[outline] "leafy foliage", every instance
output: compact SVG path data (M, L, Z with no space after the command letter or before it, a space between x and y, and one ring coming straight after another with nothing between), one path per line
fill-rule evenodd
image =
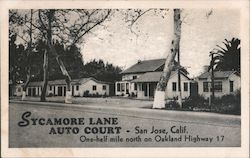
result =
M28 48L21 44L18 44L18 46L15 42L16 40L16 36L14 33L11 37L10 35L9 44L9 78L15 85L15 83L19 83L21 81L25 81L27 72L26 71L28 66L30 66L31 70L31 76L33 79L38 77L40 74L42 70L42 52L32 51L30 55L28 51Z
M103 60L93 60L85 64L83 69L84 71L82 73L82 77L93 77L97 79L98 80L106 81L108 82L112 82L116 81L121 80L121 77L120 72L122 71L120 67L114 66L114 65L107 62L108 63L104 63Z
M210 107L207 99L200 95L196 96L191 96L185 99L185 100L182 104L182 108L180 108L180 106L176 100L174 100L170 101L165 104L165 109L170 110L190 111L212 112L227 114L241 115L241 98L240 89L233 94L225 95L221 97L215 97L213 103Z
M93 60L89 62L84 65L83 62L83 58L79 48L74 45L69 48L64 48L64 45L58 41L54 41L55 48L63 62L65 63L65 66L70 75L74 78L93 77L99 80L111 82L121 79L120 73L122 69L109 63L104 63L103 60ZM9 58L10 62L9 66L9 70L10 79L15 80L15 82L25 81L26 79L25 73L25 69L27 65L27 60L31 60L31 71L32 81L39 81L43 79L43 55L44 49L48 46L42 40L38 41L34 43L35 51L34 50L29 58L27 55L27 49L22 45L15 45L16 36L12 35L9 41L10 54ZM59 65L55 64L56 60L51 53L49 56L50 59L49 64L49 80L62 79L64 77L61 72Z
M225 48L221 47L222 46L217 45L218 48L216 52L212 52L216 55L215 56L212 62L211 60L210 66L210 70L213 67L215 67L215 71L236 71L240 73L240 40L237 38L232 38L232 40L228 41L226 38L224 42L223 42Z

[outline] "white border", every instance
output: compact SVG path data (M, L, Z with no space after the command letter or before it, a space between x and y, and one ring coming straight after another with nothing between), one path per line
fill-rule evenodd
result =
M249 1L245 0L223 1L208 1L204 0L200 1L196 0L192 1L75 1L55 1L57 0L52 1L48 0L44 1L26 1L15 0L11 1L0 1L1 35L1 113L1 134L2 138L1 147L3 157L180 157L195 157L199 158L204 157L210 158L211 157L217 157L215 158L224 157L232 158L239 157L248 157L249 151ZM8 148L8 9L18 9L41 8L41 9L48 8L126 8L149 8L147 7L158 8L237 8L241 8L241 46L242 50L241 57L241 70L242 74L241 78L242 88L242 109L241 136L242 146L233 148L212 147L204 148L196 148L192 147L184 148L125 148L38 148Z

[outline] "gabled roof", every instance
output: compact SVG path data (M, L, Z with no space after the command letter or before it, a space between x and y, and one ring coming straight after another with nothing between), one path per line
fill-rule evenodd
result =
M61 80L56 80L48 81L48 85L61 85L66 84L66 83L64 79L59 79Z
M103 84L112 84L110 82L100 81L92 77L88 77L90 78L81 78L78 82L79 84L83 84L90 80L92 80L98 83Z
M27 85L30 86L43 86L43 82L41 81L33 81L35 82L31 82Z
M160 75L161 77L162 72L158 72L160 71L156 72L149 72L142 75L138 78L132 81L133 82L158 82L160 79ZM170 77L170 78L176 74L177 74L178 71L172 71ZM188 75L187 77L181 70L181 74L187 78L189 79Z
M71 84L74 85L78 85L83 84L90 80L92 80L98 83L103 84L110 84L112 83L96 80L95 78L91 77L87 78L75 79L71 80ZM64 79L60 79L58 80L54 80L48 81L48 85L66 85L66 81ZM37 81L33 82L30 82L28 86L43 86L43 82L41 81Z
M214 78L228 78L231 74L235 74L239 76L239 74L235 71L214 71ZM204 73L199 76L198 75L198 79L206 79L210 76L211 78L211 72L206 72Z
M155 71L166 63L165 62L166 59L154 59L152 60L146 60L138 62L132 66L125 70L121 72L121 74L134 73L151 72Z

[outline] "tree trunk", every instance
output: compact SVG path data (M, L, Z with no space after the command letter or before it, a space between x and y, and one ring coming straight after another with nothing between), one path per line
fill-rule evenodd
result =
M41 101L46 101L47 84L48 82L48 52L49 51L45 50L44 55L43 71L43 86L41 95L40 100Z
M26 96L26 93L29 82L30 84L31 74L31 61L29 61L33 59L30 58L32 51L32 23L33 11L31 8L31 15L30 24L30 28L29 32L30 38L29 47L29 51L27 56L28 60L27 64L28 64L27 68L26 81L23 87L22 100L25 100Z
M71 86L71 78L66 69L62 61L57 53L55 48L52 42L52 22L55 12L55 10L50 10L48 16L48 24L47 37L47 41L49 48L49 52L53 54L56 58L56 60L61 70L63 75L64 75L66 79L65 80L67 85L66 92L65 103L72 103ZM44 59L44 62L47 61L45 65L44 66L44 87L42 93L44 96L42 97L41 95L41 100L46 99L45 96L47 88L48 78L47 80L48 66L48 55L46 58L47 60Z
M172 45L170 51L170 52L167 56L165 64L162 75L161 74L160 80L157 85L156 87L156 91L154 97L153 109L154 108L164 108L165 106L165 92L167 84L174 66L174 61L176 54L179 50L179 46L180 40L181 30L180 9L174 9L174 36L173 34L174 41L173 39L171 43Z
M66 90L65 103L72 103L72 99L71 84L71 78L66 69L62 61L59 56L58 54L56 57L56 60L58 64L59 65L63 75L65 76L65 80L67 85Z
M67 83L66 90L65 103L72 103L72 99L71 84L71 78L63 62L60 57L57 53L53 45L51 45L51 49L52 53L56 56L56 60L60 68L62 73L65 77L66 85Z
M31 69L29 65L27 68L26 81L23 87L22 98L21 100L25 100L26 98L26 93L29 82L30 84L31 73Z

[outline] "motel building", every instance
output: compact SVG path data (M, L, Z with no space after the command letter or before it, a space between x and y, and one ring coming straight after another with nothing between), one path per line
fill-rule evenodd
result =
M87 93L91 95L110 95L110 87L111 83L96 80L95 78L89 77L91 78L87 78L75 79L71 81L71 88L72 96L83 96ZM55 80L51 81L48 81L47 90L47 96L65 96L66 94L66 84L65 80ZM43 82L41 81L37 81L39 82L30 82L27 89L27 96L40 96L42 91ZM18 84L15 89L14 91L14 95L17 96L22 96L23 86L23 84Z
M215 71L214 74L214 91L215 97L221 97L224 95L233 94L238 90L240 90L240 84L241 86L240 79L240 74L235 71ZM198 93L208 99L211 94L211 72L205 72L203 73L197 77L196 81L198 82Z
M136 97L139 99L146 99L153 98L156 87L157 84L160 79L165 63L165 59L153 59L155 60L150 60L138 61L138 62L127 69L121 72L122 76L122 81L119 81L115 83L115 94L118 96L122 96L126 97L130 96L132 97ZM177 71L172 71L171 74L167 87L166 92L166 99L171 99L177 97L178 91L178 75ZM190 96L191 83L193 83L193 82L185 73L181 71L180 76L181 74L181 83L182 99L186 98Z

